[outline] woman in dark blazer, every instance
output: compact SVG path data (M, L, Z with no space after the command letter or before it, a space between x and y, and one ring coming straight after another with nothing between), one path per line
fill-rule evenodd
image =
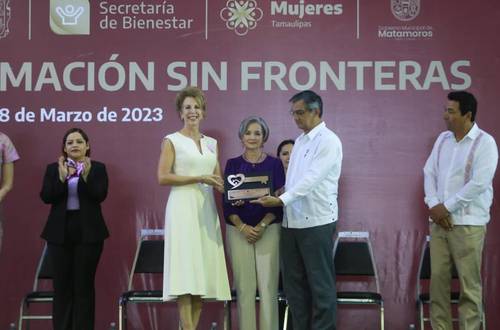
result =
M40 196L43 201L51 206L47 222L41 236L47 241L49 257L52 263L54 275L53 282L55 295L53 307L53 330L94 330L95 310L95 295L94 280L97 267L103 247L103 242L109 235L102 215L100 203L106 198L108 187L108 180L105 164L90 159L90 148L88 136L82 129L72 128L65 133L62 143L62 155L58 161L47 166Z

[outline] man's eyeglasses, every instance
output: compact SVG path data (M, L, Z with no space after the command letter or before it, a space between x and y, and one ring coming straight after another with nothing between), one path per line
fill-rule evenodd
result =
M290 115L293 116L303 116L306 112L308 110L298 109L300 110L296 110L290 109L292 110L289 110Z

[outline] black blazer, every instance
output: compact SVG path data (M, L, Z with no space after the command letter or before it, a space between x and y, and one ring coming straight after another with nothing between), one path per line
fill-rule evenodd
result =
M96 161L91 161L91 168L86 183L81 176L78 182L78 192L82 230L82 243L91 243L103 241L109 234L102 215L100 203L106 199L108 187L108 179L106 169L104 164ZM68 190L67 182L62 183L59 179L58 163L52 163L47 166L40 195L41 199L47 204L51 204L51 207L47 222L43 230L41 237L51 243L60 244L64 243L65 239L65 230Z

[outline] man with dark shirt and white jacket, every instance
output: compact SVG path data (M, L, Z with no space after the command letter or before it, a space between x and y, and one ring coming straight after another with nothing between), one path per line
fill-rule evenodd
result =
M336 329L336 300L335 277L333 262L333 237L338 217L337 197L342 158L342 148L341 141L334 132L327 128L322 119L323 109L321 97L312 91L303 91L293 96L290 100L292 104L291 114L296 124L304 132L295 141L288 168L284 193L278 197L268 196L252 201L268 207L282 205L284 209L280 246L280 252L283 269L284 288L291 310L294 330L304 330L313 329L332 330Z

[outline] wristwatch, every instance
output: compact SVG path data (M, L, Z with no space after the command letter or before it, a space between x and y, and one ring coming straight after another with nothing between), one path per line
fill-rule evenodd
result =
M266 229L267 228L267 224L264 222L260 222L259 225L262 229Z

